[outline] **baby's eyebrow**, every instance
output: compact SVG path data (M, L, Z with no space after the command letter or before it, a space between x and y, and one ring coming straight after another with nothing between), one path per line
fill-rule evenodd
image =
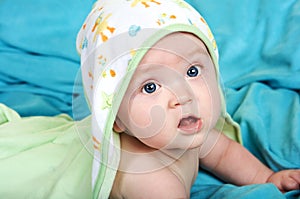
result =
M202 62L207 62L209 58L210 59L211 59L210 55L206 52L201 50L202 51L198 51L194 53L190 53L193 55L187 55L184 57L181 58L185 59L183 60L189 64L194 64L195 62L198 63L204 61Z

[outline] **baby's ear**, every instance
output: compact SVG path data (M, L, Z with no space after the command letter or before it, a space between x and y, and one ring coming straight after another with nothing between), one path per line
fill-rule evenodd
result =
M121 133L125 131L125 127L123 123L121 122L119 118L116 118L116 119L113 125L113 130L117 133Z

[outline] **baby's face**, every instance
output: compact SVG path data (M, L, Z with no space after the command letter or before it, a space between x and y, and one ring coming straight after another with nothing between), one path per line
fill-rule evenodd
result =
M148 51L141 61L135 72L121 104L118 113L116 123L119 127L123 126L126 132L134 136L148 146L158 149L162 148L169 149L179 148L184 149L200 147L204 139L205 133L210 131L215 125L220 113L220 96L214 66L209 54L203 42L192 34L184 33L173 33L163 38Z

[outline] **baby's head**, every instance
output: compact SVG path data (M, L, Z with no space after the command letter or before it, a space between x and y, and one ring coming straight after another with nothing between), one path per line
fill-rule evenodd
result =
M125 132L137 138L145 144L156 149L172 149L177 148L184 149L198 147L203 143L206 133L210 131L215 126L221 111L221 99L215 67L207 48L200 38L193 34L184 32L175 32L165 36L152 46L142 58L137 67L131 79L130 83L122 100L114 125L115 132Z
M118 167L120 151L119 133L127 133L136 137L149 146L156 148L191 148L199 146L205 141L206 133L214 126L220 115L226 117L226 111L222 93L218 81L218 52L214 38L206 22L198 12L185 2L181 0L157 0L148 2L131 0L98 0L83 25L77 37L77 48L81 56L82 79L87 100L92 112L92 130L94 146L94 161L93 172L94 180L103 175L100 179L106 179L105 170Z

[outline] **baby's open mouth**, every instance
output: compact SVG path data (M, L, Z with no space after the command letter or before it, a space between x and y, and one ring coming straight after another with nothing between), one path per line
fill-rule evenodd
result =
M199 132L202 128L203 123L202 120L202 119L192 116L188 116L190 117L182 118L180 121L178 125L178 128L184 132L191 134Z

